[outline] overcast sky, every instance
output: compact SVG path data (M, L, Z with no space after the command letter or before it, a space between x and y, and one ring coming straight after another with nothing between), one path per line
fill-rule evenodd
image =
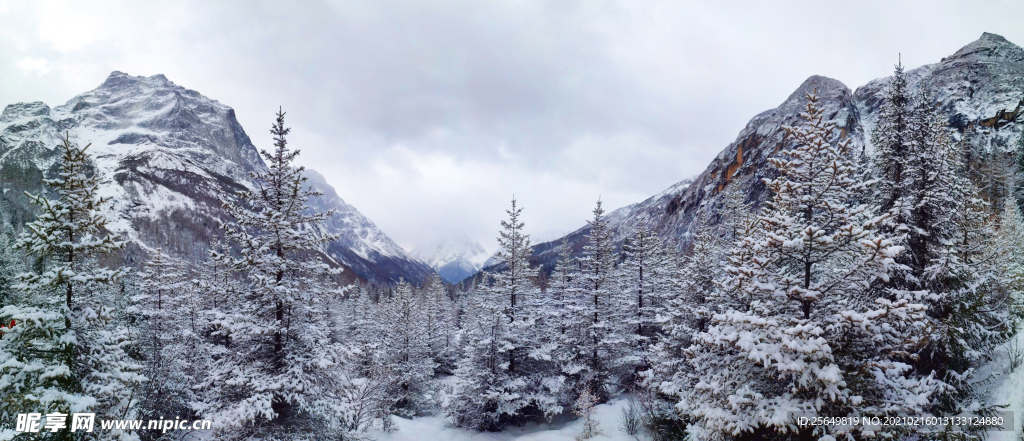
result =
M1024 1L905 2L813 1L504 1L225 2L221 1L56 2L0 0L0 104L42 100L53 107L97 86L114 70L145 76L163 73L172 81L231 106L258 149L272 145L268 130L278 106L284 106L292 130L291 145L302 150L300 163L320 171L342 196L407 249L447 236L467 235L493 252L500 221L514 193L523 208L527 231L546 238L582 226L599 195L609 209L637 202L701 171L756 113L778 106L808 76L818 74L838 79L853 88L890 73L899 53L909 68L935 62L990 31L1024 45Z

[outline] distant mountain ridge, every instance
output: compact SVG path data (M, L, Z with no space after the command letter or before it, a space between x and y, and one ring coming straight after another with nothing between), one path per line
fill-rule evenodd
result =
M479 243L473 241L467 237L460 237L441 240L413 250L411 254L436 270L443 279L450 283L456 283L476 273L488 259L489 255Z
M756 208L768 197L763 179L776 177L776 172L766 160L785 146L783 126L799 124L799 114L806 102L805 94L816 91L829 120L837 122L842 137L849 137L856 149L872 153L870 139L890 77L882 77L852 91L840 81L816 75L807 79L778 107L754 116L736 138L697 177L679 182L658 195L609 213L608 217L618 245L643 224L680 249L686 247L696 224L694 220L706 214L712 223L718 222L723 190L734 185ZM984 33L980 38L937 63L908 70L909 87L915 94L924 87L946 116L957 140L969 128L975 131L975 141L986 149L1011 150L1021 135L1021 124L1024 120L1024 50L996 34ZM562 243L559 239L535 245L532 261L551 269ZM574 253L579 254L589 232L588 227L582 227L564 237Z
M229 221L221 207L222 201L234 201L236 191L254 188L249 173L268 170L255 147L237 120L233 109L192 90L178 86L162 75L138 77L114 71L98 88L74 97L65 104L52 109L42 102L10 104L0 116L0 206L12 224L22 224L32 219L32 209L22 192L43 192L42 178L53 175L57 164L56 147L65 133L82 146L87 144L100 180L100 195L112 197L105 211L111 232L123 236L133 244L125 258L129 260L156 248L193 261L203 260L209 242L219 236L218 221ZM419 283L434 271L410 256L353 207L345 203L317 172L308 170L309 183L325 195L309 202L315 210L337 210L318 234L341 234L341 238L321 250L363 279L375 282L391 282L403 278Z

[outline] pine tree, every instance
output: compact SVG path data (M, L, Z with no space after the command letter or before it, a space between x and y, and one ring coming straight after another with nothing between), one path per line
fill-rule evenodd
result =
M1016 155L1014 181L1014 197L1019 210L1024 212L1024 130L1022 130L1016 149Z
M676 270L677 274L672 279L672 285L663 296L664 307L658 310L657 321L662 329L651 352L651 371L644 374L644 386L666 395L677 396L682 389L692 387L686 351L693 343L694 335L707 330L712 315L711 304L717 293L716 285L722 263L721 245L712 226L708 224L707 216L698 219L691 252Z
M563 237L556 264L549 279L548 296L551 300L550 317L548 321L551 335L557 336L558 350L555 354L555 360L558 366L559 374L565 379L558 402L564 406L572 406L576 399L583 391L587 385L589 356L584 347L582 340L585 336L584 327L588 319L586 312L587 301L580 290L579 261L572 257L570 243Z
M391 416L395 409L396 398L395 389L396 370L389 365L390 359L385 347L386 327L386 302L378 305L374 303L370 292L365 285L360 285L357 290L351 292L342 303L340 316L335 324L337 334L335 341L345 342L353 348L353 352L348 369L351 373L353 387L347 392L352 411L348 414L343 425L346 430L352 433L360 433L372 428L388 431L393 427Z
M528 258L531 252L529 236L523 233L524 224L520 219L522 208L518 208L513 198L508 221L501 221L502 230L498 239L500 248L497 257L504 267L495 273L493 286L476 295L466 314L464 331L467 345L456 371L457 383L455 405L446 410L458 425L480 429L495 430L524 420L524 411L535 409L549 417L561 410L555 398L560 394L560 384L544 379L551 370L547 365L552 362L552 347L539 344L536 338L538 316L535 311L537 292L535 284L537 270L529 265Z
M909 272L902 286L894 283L894 289L905 289L918 291L929 288L929 283L925 279L925 269L942 253L943 243L949 242L949 232L945 225L950 209L957 209L951 203L949 191L957 172L955 153L944 123L927 94L921 94L915 101L911 118L912 122L909 132L911 142L905 171L908 178L905 185L906 199L909 203L909 210L905 225L906 262Z
M601 201L599 199L593 213L593 220L589 221L587 227L589 231L580 262L580 290L581 300L578 304L584 322L581 328L580 344L587 355L587 369L585 381L601 403L609 398L608 387L612 385L615 364L624 342L613 321L616 317L616 312L621 305L612 304L615 292L613 274L618 257L615 252L611 232L605 219Z
M446 287L442 279L436 274L427 281L423 291L423 310L425 314L426 337L430 351L430 356L439 372L453 372L458 354L454 311L455 306L448 296Z
M906 222L908 206L904 197L905 187L909 180L906 171L910 160L912 115L911 109L913 104L908 90L907 77L901 64L897 64L879 113L875 129L871 135L871 141L875 149L875 167L879 180L874 190L882 213L891 213L890 217L882 227L891 235L903 231L903 226Z
M117 311L110 307L117 292L111 286L126 273L122 268L110 269L99 266L95 258L121 249L124 244L107 235L99 236L105 230L106 220L98 211L110 199L98 197L99 178L91 171L86 147L78 147L67 134L59 147L60 167L56 178L43 180L57 198L51 199L41 195L27 195L41 210L33 222L27 224L15 245L36 259L36 271L19 274L16 289L20 291L18 304L7 305L0 312L0 323L16 322L16 326L6 331L0 341L0 384L5 392L5 399L0 401L0 412L10 414L24 412L92 412L109 417L127 414L131 409L130 393L145 379L137 372L142 368L131 361L124 351L127 333L115 318ZM113 432L109 436L124 437L128 434ZM70 432L62 432L58 437L70 437Z
M218 305L217 335L225 341L201 386L206 392L198 408L204 416L219 423L219 437L245 437L265 432L284 437L288 427L300 424L311 425L324 434L342 430L340 423L348 419L349 404L345 395L350 384L343 369L349 348L330 340L328 332L330 296L341 295L329 277L336 272L318 258L317 253L333 236L322 234L318 227L331 213L311 213L307 201L321 194L305 187L304 168L292 165L300 151L287 148L284 113L279 111L271 132L274 136L274 151L260 151L270 170L250 173L256 189L238 193L238 202L223 204L235 223L223 225L225 236L239 248L239 256L216 252L210 255L218 264L244 277L242 289Z
M874 228L885 218L874 217L871 208L856 202L865 185L852 178L859 175L852 158L849 139L837 139L834 122L826 121L816 95L810 94L803 116L804 126L784 129L795 146L770 160L781 176L766 183L774 195L752 238L742 237L737 248L749 250L750 258L730 258L730 265L743 264L728 271L733 280L722 287L742 291L730 297L742 300L738 308L730 308L714 315L707 331L699 334L688 358L697 380L692 389L682 389L677 407L696 421L690 429L695 435L717 439L740 435L766 436L797 433L835 436L858 431L864 427L834 426L810 429L797 427L792 412L832 416L919 413L936 386L930 378L908 378L908 360L921 343L924 306L903 299L891 300L873 295L868 288L876 278L885 279L900 249ZM875 428L881 435L893 428Z
M1009 307L1007 311L1010 331L1015 333L1024 318L1024 217L1014 201L1008 200L1004 205L1000 218L999 229L996 233L993 241L996 246L991 251L992 262L991 269L992 273L998 276L995 290L1004 292Z
M0 308L10 304L14 304L18 298L17 291L14 287L17 283L17 275L24 271L23 257L19 251L13 248L16 241L16 237L12 228L9 225L0 235ZM7 324L0 323L0 327Z
M649 348L655 335L658 331L655 316L668 285L668 280L671 269L671 259L661 239L645 226L641 225L630 239L623 246L624 261L618 267L617 277L619 285L617 302L623 305L620 332L626 342L617 364L637 372L645 370L650 366Z
M189 407L194 376L190 376L187 367L201 357L202 348L196 347L196 311L188 302L193 300L189 294L193 291L185 263L175 260L158 249L146 262L144 271L139 274L138 292L131 297L132 306L128 309L129 313L138 315L143 325L140 351L148 380L143 387L142 396L143 414L154 418L172 416L191 417ZM187 341L192 341L192 345L182 345Z
M1003 282L1009 268L999 268L1003 249L995 232L996 220L992 218L988 203L982 198L980 190L964 176L953 175L946 204L945 224L935 228L930 233L943 237L936 254L924 271L929 290L926 302L932 323L929 344L922 350L918 367L921 376L930 372L943 382L942 387L933 399L934 413L947 414L968 411L985 414L996 410L985 399L985 384L988 379L978 375L980 367L991 360L994 350L1012 336L1015 331L1010 315L1013 305L1012 295ZM961 155L950 141L947 156L955 158ZM1013 223L1012 214L1007 220Z
M993 249L990 215L984 197L998 201L1004 200L1009 179L996 171L992 165L1002 161L986 161L972 154L977 161L974 165L964 163L964 155L951 138L946 122L925 92L916 97L910 116L908 152L905 173L904 198L908 205L901 231L906 250L893 272L897 276L886 286L889 298L911 297L927 305L931 334L915 365L917 378L932 376L944 382L933 399L932 411L941 414L958 413L968 408L981 409L985 400L977 391L981 380L974 375L996 347L1003 342L1008 331L1005 325L1006 300L992 290L996 277L985 270L985 250ZM981 191L967 178L972 168L978 171L990 191Z
M482 287L475 287L468 292L462 323L462 335L463 351L455 373L456 379L454 395L444 413L458 426L482 430L500 430L519 415L520 410L528 405L520 391L525 388L525 381L509 377L506 373L507 365L502 365L506 360L499 347L500 336L508 331L507 321L498 302L494 301Z
M509 324L510 331L502 336L502 340L499 344L507 359L507 369L511 376L518 376L517 367L521 369L530 342L522 339L535 319L529 307L532 297L536 295L534 283L538 271L530 266L527 260L531 252L529 235L523 233L524 224L520 219L522 208L516 208L516 199L512 199L512 209L507 212L510 220L501 222L502 228L498 240L499 250L496 256L499 261L503 262L506 268L494 274L495 281L492 292L492 297L504 304L503 311Z
M410 285L401 279L393 296L388 302L382 304L381 322L383 326L381 353L384 362L393 372L391 396L394 403L393 407L399 414L410 416L430 409L426 397L432 393L432 379L436 365L431 356L427 317L413 293Z

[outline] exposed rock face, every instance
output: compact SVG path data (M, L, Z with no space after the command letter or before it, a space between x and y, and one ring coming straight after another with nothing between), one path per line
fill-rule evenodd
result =
M716 220L723 190L730 186L737 186L756 207L768 197L763 180L777 175L766 159L781 149L790 147L785 143L783 126L800 124L799 114L806 104L805 93L816 91L829 119L836 122L842 137L849 137L857 151L873 152L870 138L890 77L876 79L852 92L838 80L812 75L778 107L753 117L733 143L729 144L704 171L694 179L681 182L642 202L618 209L608 216L618 244L642 225L646 225L667 240L683 247L688 242L695 219L705 213L710 213L712 223ZM1011 150L1019 138L1024 117L1024 50L998 35L986 34L938 63L919 67L907 72L911 90L916 93L925 90L947 116L956 138L969 129L976 131L976 140L986 149ZM562 240L535 245L534 261L551 268ZM575 254L580 252L588 230L584 227L566 236Z
M236 192L253 186L249 173L266 171L266 166L230 108L195 91L178 86L161 75L139 78L115 71L96 89L73 98L64 105L52 109L40 102L7 105L0 117L0 185L4 189L0 207L14 224L22 224L33 217L22 191L43 192L42 178L53 174L58 159L56 148L65 132L81 145L89 144L95 172L101 175L100 195L112 197L105 213L112 233L124 236L133 243L126 257L131 262L137 253L159 248L195 262L204 259L208 243L219 236L218 222L227 220L221 204L233 201ZM310 171L311 183L326 195L310 204L317 210L337 209L323 233L340 233L343 237L322 250L364 279L379 282L394 281L400 277L419 282L433 271L408 255L359 212L341 199L319 174Z

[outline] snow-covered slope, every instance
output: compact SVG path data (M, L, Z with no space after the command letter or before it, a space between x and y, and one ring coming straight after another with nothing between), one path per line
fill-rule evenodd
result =
M464 236L464 237L441 240L413 250L412 255L435 269L442 278L450 283L456 283L477 272L487 260L489 256L481 245Z
M806 93L816 91L829 119L835 121L842 130L841 136L850 138L855 148L870 152L870 135L890 77L879 78L853 91L839 81L821 76L811 76L778 107L754 116L736 138L697 177L683 181L646 200L610 213L609 218L618 244L640 225L646 225L677 246L685 247L696 218L708 212L712 223L717 221L723 190L736 186L756 207L767 197L763 178L773 178L775 172L766 160L784 146L783 126L798 124ZM1024 50L998 35L985 33L980 38L937 63L923 66L907 71L912 92L927 88L932 99L938 102L957 138L969 128L976 131L976 141L988 149L1010 150L1019 137L1024 116ZM559 239L534 246L534 260L551 268L561 243ZM566 236L575 253L581 250L587 230L585 226Z
M56 149L62 134L70 134L72 140L88 148L101 179L100 194L112 198L105 211L111 232L131 240L134 245L125 257L132 260L138 252L159 247L191 260L203 260L208 243L218 235L217 220L226 220L221 204L232 201L236 191L253 187L248 173L267 169L236 117L234 110L197 92L178 86L162 75L139 78L115 71L96 89L74 97L65 104L51 109L42 102L8 104L0 117L0 184L3 188L2 209L17 225L31 219L31 211L21 191L41 192L43 178L53 173L57 160ZM319 174L310 171L311 182L326 195L313 203L315 208L338 210L326 227L328 233L341 233L341 239L323 250L367 280L381 281L405 279L420 281L433 271L409 256L357 210L344 202Z

